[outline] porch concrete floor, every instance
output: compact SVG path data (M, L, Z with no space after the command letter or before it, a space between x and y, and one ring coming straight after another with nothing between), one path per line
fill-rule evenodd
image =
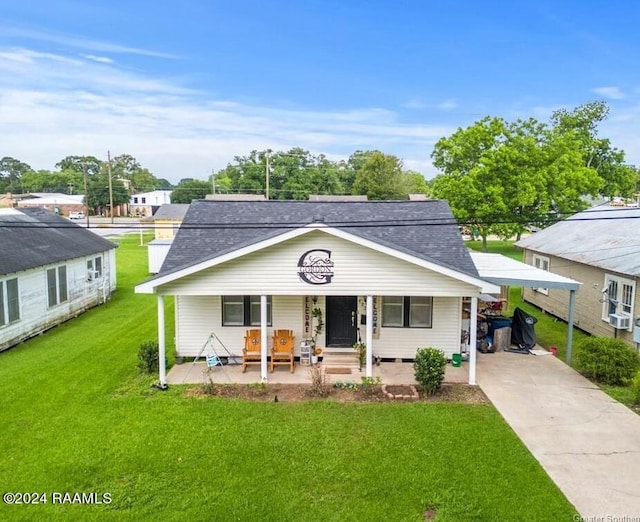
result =
M211 376L214 382L221 383L235 383L244 384L260 382L260 367L256 365L249 366L244 374L242 370L242 365L226 365L222 367L216 367L211 370ZM383 362L378 366L373 366L373 377L380 377L383 384L417 384L414 378L412 363ZM169 385L202 383L206 381L207 364L203 361L195 363L189 362L174 365L167 374L167 381ZM276 366L274 373L268 372L268 383L281 384L311 384L309 366L303 366L296 364L294 374L286 366ZM468 362L464 361L460 367L453 367L450 363L446 366L444 383L468 383ZM349 381L360 382L365 373L353 368L350 374L326 374L330 382Z

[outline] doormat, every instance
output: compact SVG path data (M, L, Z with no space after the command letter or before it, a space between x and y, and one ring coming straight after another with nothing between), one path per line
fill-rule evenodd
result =
M326 368L325 373L328 374L351 374L351 369L349 368L335 367L329 367L331 368Z

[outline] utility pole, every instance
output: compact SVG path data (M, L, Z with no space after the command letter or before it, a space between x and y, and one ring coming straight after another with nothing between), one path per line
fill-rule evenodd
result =
M212 169L212 194L215 195L216 193L215 176L215 171L216 170Z
M266 164L265 174L266 180L266 186L265 195L267 200L269 200L269 177L270 179L269 172L269 151L265 152Z
M113 209L113 195L112 184L111 161L110 152L108 149L108 162L107 166L108 174L108 184L109 192L110 208L110 212L111 224L115 223L114 222Z
M86 165L83 160L82 165L84 185L84 199L85 213L87 229L89 228L89 212L88 199L87 178Z

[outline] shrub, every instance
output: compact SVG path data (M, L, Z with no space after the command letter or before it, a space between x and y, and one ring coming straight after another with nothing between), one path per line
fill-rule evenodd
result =
M416 381L421 385L425 392L430 396L440 389L444 378L447 360L444 354L441 350L434 348L428 347L417 350L413 367Z
M139 370L146 373L156 373L159 369L158 343L153 341L142 342L139 348L138 355L139 360L138 365Z
M318 365L312 365L309 370L311 378L311 385L308 391L309 395L313 397L327 397L331 392L331 385L322 367Z
M597 382L610 385L626 385L640 368L640 357L633 349L620 339L597 337L591 337L584 340L578 347L575 359L575 367L585 376Z
M636 404L640 404L640 369L635 375L635 376L632 381L632 387L634 403Z

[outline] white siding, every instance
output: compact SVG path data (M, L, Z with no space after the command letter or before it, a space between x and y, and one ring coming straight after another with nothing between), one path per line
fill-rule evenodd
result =
M214 267L165 285L158 289L159 293L186 295L228 295L243 294L256 295L262 293L273 295L306 295L316 293L326 295L393 295L460 296L477 295L478 289L472 285L331 235L318 231L307 234ZM335 274L331 283L323 285L311 285L300 280L297 273L297 264L301 254L314 249L330 249Z
M433 328L381 328L379 338L374 340L374 354L383 358L414 358L417 348L430 346L442 349L449 358L460 349L460 320L461 302L460 298L434 298L433 321ZM244 342L244 337L247 327L221 327L221 296L177 296L176 301L176 349L178 356L197 356L213 331L232 354L241 355ZM295 355L299 355L299 344L304 337L303 300L302 296L273 296L272 301L272 320L273 326L268 329L269 346L273 328L288 328L294 330L296 341ZM317 343L324 347L324 329ZM324 300L321 296L317 305L324 310Z
M115 254L113 249L103 253L25 271L0 277L2 280L18 277L20 320L0 328L0 350L5 349L77 315L89 308L104 302L115 288L116 279L115 270ZM48 307L47 278L47 269L56 268L63 265L67 267L67 284L68 300L53 307ZM102 256L102 278L88 280L87 260Z
M241 355L244 344L244 337L247 327L239 326L222 326L221 303L221 296L177 296L176 301L176 350L178 355L185 356L197 356L213 331L230 352L235 355ZM270 339L274 329L293 329L296 340L296 354L298 354L300 342L303 338L303 298L299 296L273 296L272 301L272 319L273 327L268 328L268 338Z
M449 359L453 353L460 353L461 317L461 298L434 298L433 305L432 328L399 328L381 327L379 339L374 341L374 355L386 358L405 358L414 359L417 348L432 347L443 350Z
M158 273L168 253L171 246L171 242L166 240L155 242L148 243L148 267L149 273L156 274Z

